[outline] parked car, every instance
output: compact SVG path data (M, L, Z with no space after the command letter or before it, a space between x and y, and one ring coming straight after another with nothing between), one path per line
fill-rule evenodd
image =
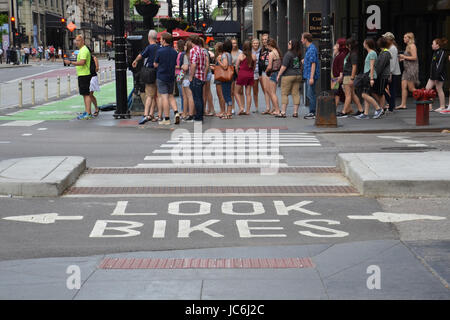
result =
M113 50L109 51L107 54L108 60L115 59L115 51Z
M79 50L75 50L71 52L70 51L66 53L63 54L64 59L66 59L70 61L75 62L77 61L77 56L79 52ZM68 65L63 61L64 66L70 66Z

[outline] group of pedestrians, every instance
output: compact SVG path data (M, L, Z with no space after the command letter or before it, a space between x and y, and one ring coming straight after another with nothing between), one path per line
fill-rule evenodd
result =
M54 62L59 58L63 58L62 53L62 49L60 48L57 49L52 45L46 48L42 46L34 47L24 45L26 46L10 46L4 49L0 48L0 65L5 60L6 64L29 64L30 59L37 60L41 61L43 59Z
M366 39L362 45L367 54L364 61L362 72L358 73L358 69L360 57L357 40L351 39L338 39L334 48L334 57L332 69L332 89L334 89L336 106L343 101L342 111L337 113L337 117L344 118L351 115L358 119L370 119L369 112L371 105L375 110L372 118L377 119L396 110L402 110L407 109L406 103L409 92L413 92L419 85L419 59L415 42L415 37L413 33L406 33L403 38L406 50L400 51L395 39L395 35L391 32L386 32L376 41L371 38ZM445 104L445 97L443 89L443 85L446 79L446 63L450 58L444 49L448 41L444 38L436 38L432 43L433 56L431 63L430 74L426 89L431 89L435 88L438 94L440 106L434 110L430 104L430 110L446 114L450 113L450 100L447 108ZM396 98L401 89L401 104L396 107ZM351 105L352 101L356 105L357 110L354 114ZM399 66L403 61L403 73Z

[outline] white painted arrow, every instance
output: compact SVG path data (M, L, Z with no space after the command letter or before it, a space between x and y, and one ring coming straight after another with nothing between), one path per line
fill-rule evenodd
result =
M444 217L427 215L409 214L390 213L386 212L376 212L371 215L366 216L358 215L354 215L346 216L350 219L363 220L378 220L381 222L391 222L391 223L408 221L421 220L442 220L447 219Z
M16 216L6 217L2 219L16 221L29 222L43 224L48 224L55 223L57 219L58 220L82 220L84 216L59 216L58 213L47 213L43 214L31 215Z

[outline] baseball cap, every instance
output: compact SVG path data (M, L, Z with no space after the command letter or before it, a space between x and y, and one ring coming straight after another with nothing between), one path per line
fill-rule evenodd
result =
M390 32L387 32L381 36L388 39L393 39L391 40L395 39L395 38L394 34Z

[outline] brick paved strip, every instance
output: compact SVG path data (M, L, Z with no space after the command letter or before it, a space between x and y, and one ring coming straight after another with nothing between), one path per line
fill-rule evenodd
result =
M88 174L186 174L190 173L201 174L234 173L260 173L262 168L253 168L89 168L87 171ZM336 167L282 167L278 169L278 173L341 173Z
M314 268L315 266L310 258L233 258L219 258L213 259L201 258L191 259L193 258L179 259L168 258L162 259L154 258L106 258L99 264L98 269L124 269L128 270L139 269L287 269Z
M71 187L66 193L66 195L119 195L150 194L154 195L161 194L243 194L257 194L261 193L268 194L353 194L358 194L357 190L350 186L290 186L289 188L281 186L257 186L253 187L239 186L204 186L202 187L130 187L126 188L120 187Z

